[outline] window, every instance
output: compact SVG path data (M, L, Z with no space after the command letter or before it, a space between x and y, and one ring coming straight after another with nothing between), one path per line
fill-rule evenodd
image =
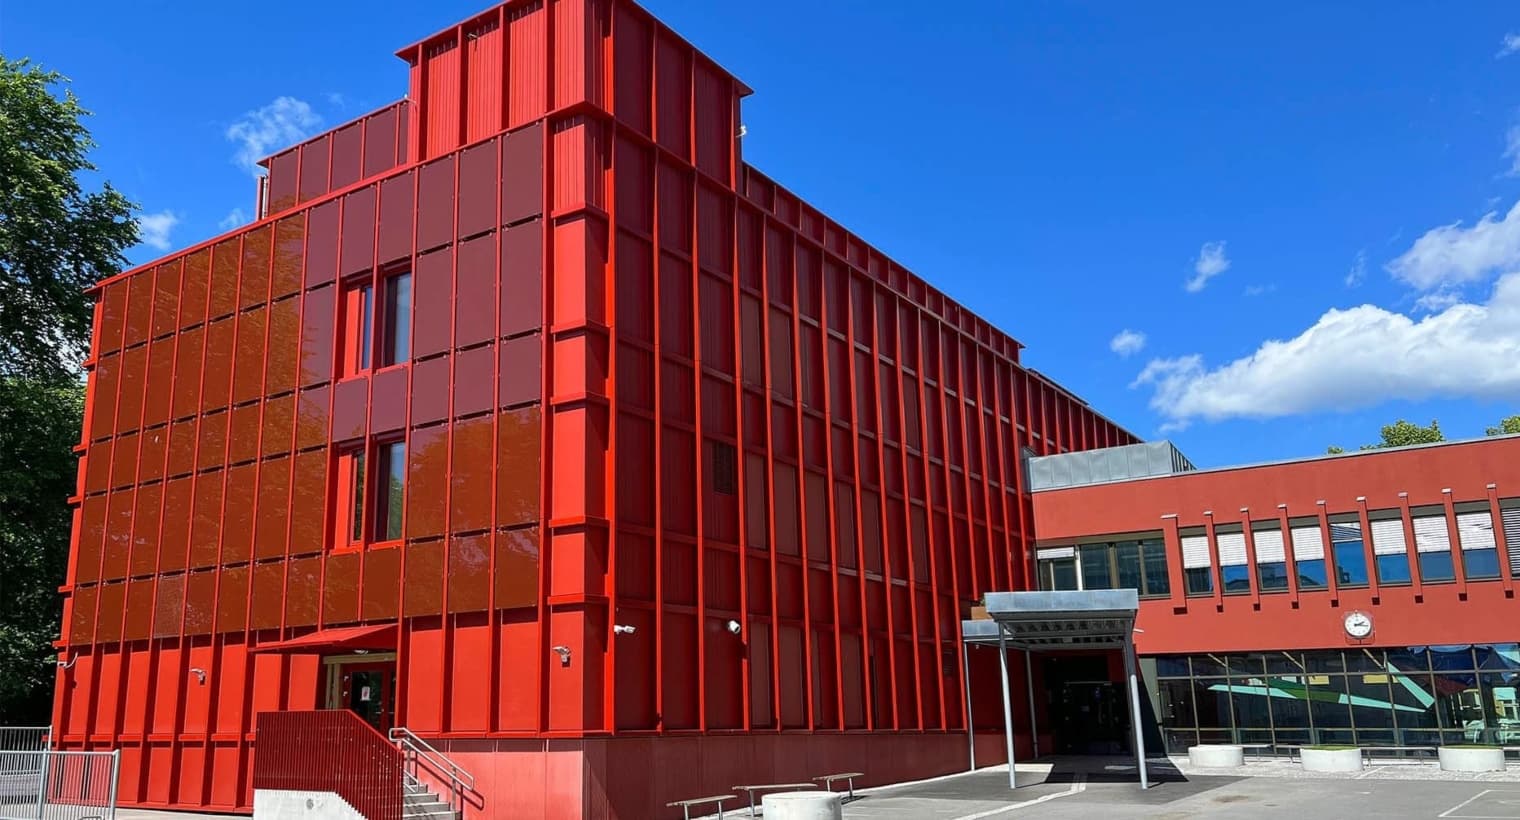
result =
M716 493L727 495L737 494L737 479L736 448L731 444L714 441L709 443L711 456L710 463L712 474L713 488Z
M384 337L381 360L381 367L409 362L412 306L412 279L410 271L389 275L385 280L384 295Z
M1458 505L1456 519L1465 577L1470 581L1499 578L1499 566L1493 519L1485 503Z
M1222 591L1226 594L1243 594L1251 592L1250 572L1246 559L1245 543L1243 531L1237 529L1233 530L1216 531L1216 542L1221 568Z
M1200 532L1181 536L1182 555L1188 595L1211 595L1213 591L1212 565L1208 545L1207 535Z
M1257 566L1258 586L1262 592L1280 591L1288 589L1285 546L1281 529L1276 525L1268 525L1252 531Z
M337 548L359 548L368 543L398 541L402 536L401 522L404 505L405 469L405 443L399 440L377 444L370 455L362 446L341 450L337 455L335 521L335 540Z
M1312 590L1325 589L1328 585L1324 557L1324 538L1317 519L1299 519L1291 523L1291 539L1299 590Z
M1370 513L1370 534L1372 539L1377 577L1381 584L1405 584L1411 581L1406 542L1401 512L1395 510Z
M1452 581L1455 576L1446 517L1442 508L1434 508L1418 512L1412 511L1411 520L1416 542L1421 580L1426 583Z
M366 457L362 447L338 453L336 476L338 484L336 510L337 519L336 532L336 542L339 547L360 547L364 542Z
M373 338L373 294L369 281L350 283L344 288L342 306L342 334L339 354L341 358L340 376L350 376L370 369Z
M1043 548L1037 551L1038 572L1040 587L1047 590L1089 590L1127 588L1137 589L1142 596L1167 596L1170 589L1164 541L1159 537L1136 540Z
M1355 587L1367 585L1369 576L1365 554L1361 524L1356 515L1339 515L1331 518L1330 527L1332 547L1337 582L1340 587Z
M404 507L404 495L406 462L404 441L393 441L377 445L377 492L374 528L374 541L396 541L402 538L402 514Z

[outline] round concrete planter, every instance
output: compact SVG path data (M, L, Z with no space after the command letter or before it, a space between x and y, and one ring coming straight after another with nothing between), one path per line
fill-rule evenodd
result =
M1440 768L1445 771L1466 772L1478 772L1501 771L1505 769L1504 751L1497 747L1476 747L1440 746L1438 750Z
M1189 763L1193 766L1203 768L1229 768L1240 767L1244 765L1243 747L1236 745L1201 745L1190 747L1188 751Z
M770 820L840 820L842 816L842 801L843 793L835 793L824 791L798 791L767 794L762 797L763 815Z
M1304 770L1314 772L1356 772L1363 770L1363 761L1360 748L1338 749L1318 749L1304 746L1300 751L1301 762Z

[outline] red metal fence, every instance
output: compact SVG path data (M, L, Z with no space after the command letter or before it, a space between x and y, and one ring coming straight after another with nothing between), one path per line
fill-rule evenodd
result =
M402 812L402 759L399 751L388 739L356 715L346 710L262 712L257 715L254 755L253 784L254 789L326 791L339 795L368 820L399 820Z

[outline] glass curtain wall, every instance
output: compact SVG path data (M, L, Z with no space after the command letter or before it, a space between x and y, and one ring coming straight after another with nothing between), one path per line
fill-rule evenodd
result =
M1469 743L1520 745L1520 644L1501 644L1182 655L1156 657L1159 716L1169 752L1181 752L1198 743L1267 743L1277 745L1340 744L1363 746L1398 745L1422 746Z

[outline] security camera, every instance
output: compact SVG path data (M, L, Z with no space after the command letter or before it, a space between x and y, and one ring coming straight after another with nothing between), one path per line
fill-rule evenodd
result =
M737 620L727 620L726 628L728 632L734 635L739 635L742 630L742 626Z
M618 624L613 625L613 633L619 635L631 635L636 633L636 627L632 625Z

